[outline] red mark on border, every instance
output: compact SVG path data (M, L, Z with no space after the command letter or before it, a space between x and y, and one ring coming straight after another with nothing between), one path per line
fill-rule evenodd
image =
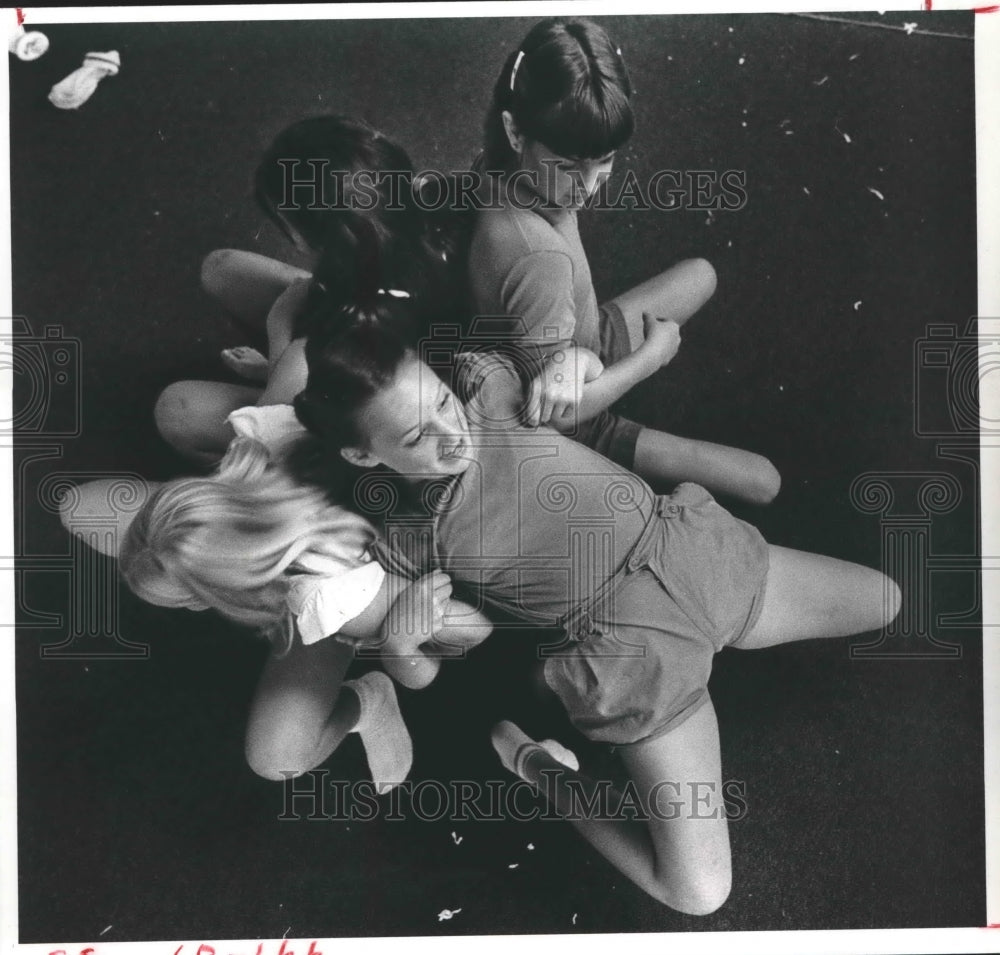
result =
M977 14L984 13L992 13L1000 11L1000 4L996 4L994 5L971 8L973 13ZM932 11L932 0L924 0L924 10L928 12Z
M17 22L18 26L22 26L24 22L24 15L21 8L16 8Z

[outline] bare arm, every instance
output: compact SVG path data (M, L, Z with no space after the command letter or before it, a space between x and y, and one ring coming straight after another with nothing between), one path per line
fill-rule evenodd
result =
M442 657L463 656L465 651L485 639L492 630L492 624L482 613L461 602L451 599L451 581L445 573L435 571L412 582L392 574L386 574L378 593L365 610L342 626L335 636L338 641L351 645L363 655L379 656L386 672L405 687L419 689L429 684L438 674Z
M267 385L257 402L259 406L266 405L291 404L297 394L305 388L308 372L305 356L305 338L292 340L271 368Z
M618 400L635 386L671 360L679 347L679 327L676 322L659 320L645 315L646 336L642 345L628 356L610 366L602 366L597 356L585 349L574 347L566 360L560 363L573 373L584 378L579 402L553 406L549 423L558 430L567 430L580 421L589 420ZM529 403L533 400L535 381Z
M541 374L531 382L523 421L530 426L548 423L557 428L567 429L578 421L589 420L611 405L637 384L671 360L679 348L679 325L673 321L658 319L648 314L644 316L645 339L636 351L611 366L604 367L593 353L578 346L560 346L548 354Z
M433 587L433 596L430 601L432 618L431 625L432 635L428 638L426 628L419 626L400 626L391 612L383 631L384 641L381 651L381 659L384 670L398 682L412 689L423 689L435 679L440 669L442 659L464 657L466 651L482 642L493 631L492 623L480 612L465 603L450 598L451 585L446 576L438 572L413 583L415 587L429 587L429 578L446 582ZM417 597L426 606L426 598ZM402 617L412 616L404 610Z
M310 284L310 279L300 279L291 283L275 302L267 317L268 350L269 358L268 380L264 391L258 401L258 405L291 404L296 394L306 386L305 338L292 339L295 322L304 307Z

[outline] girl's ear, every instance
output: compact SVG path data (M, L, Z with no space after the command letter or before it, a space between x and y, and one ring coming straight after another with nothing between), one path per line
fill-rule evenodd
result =
M381 462L369 452L359 448L353 447L345 447L340 449L341 456L349 463L357 467L368 468L374 467Z
M524 147L524 137L519 131L511 112L505 109L501 114L504 129L510 145L512 149L516 154L521 155Z

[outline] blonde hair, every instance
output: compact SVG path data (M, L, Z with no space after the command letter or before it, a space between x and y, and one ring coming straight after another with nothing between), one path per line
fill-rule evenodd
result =
M362 554L373 537L356 517L329 503L321 490L296 483L283 468L272 463L266 446L250 438L236 438L213 476L171 481L156 490L130 525L119 554L119 570L131 590L140 598L160 606L215 610L230 620L257 629L283 653L291 647L295 624L286 603L294 572L322 573L334 558L342 560L345 553Z

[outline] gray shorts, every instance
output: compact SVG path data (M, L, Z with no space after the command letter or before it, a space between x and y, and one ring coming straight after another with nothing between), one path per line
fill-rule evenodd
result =
M551 654L544 665L545 680L563 703L575 727L592 740L624 745L653 738L673 730L708 700L707 685L715 652L738 641L755 626L762 609L769 563L768 544L755 528L727 512L699 485L685 483L672 494L658 497L656 511L622 569L596 596L563 620L570 643Z

